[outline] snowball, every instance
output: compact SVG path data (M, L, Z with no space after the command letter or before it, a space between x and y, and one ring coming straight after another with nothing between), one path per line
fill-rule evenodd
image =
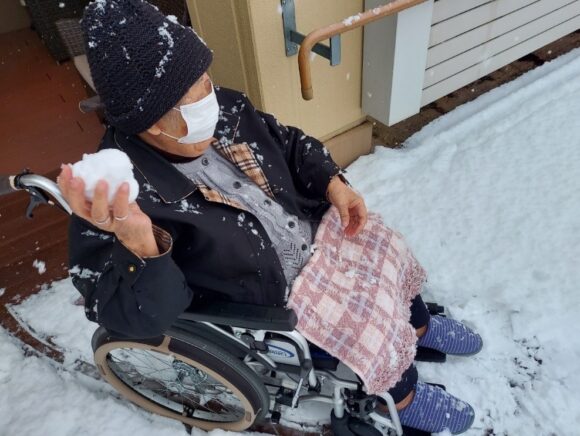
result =
M105 149L93 154L84 154L82 160L72 165L72 172L73 176L82 178L85 184L85 195L88 200L92 201L96 185L99 180L104 180L109 184L108 195L109 204L112 204L115 194L123 182L128 182L130 187L129 200L130 203L134 202L139 192L139 186L133 175L133 166L128 156L122 151L115 149Z

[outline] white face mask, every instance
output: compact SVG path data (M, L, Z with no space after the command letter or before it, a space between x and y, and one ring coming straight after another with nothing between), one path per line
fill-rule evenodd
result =
M163 134L177 140L179 143L188 144L196 143L204 141L212 137L219 118L219 107L214 89L212 84L211 93L199 101L190 104L182 105L178 108L172 109L179 111L186 123L188 131L187 135L180 138L175 137L163 132Z

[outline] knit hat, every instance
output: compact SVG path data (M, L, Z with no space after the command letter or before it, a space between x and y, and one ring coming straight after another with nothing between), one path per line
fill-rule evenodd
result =
M212 52L191 28L180 25L174 16L165 16L154 6L143 0L95 0L86 7L81 24L84 33L87 57L95 87L105 107L105 115L110 124L131 135L145 131L176 105L198 78L208 69L213 57Z

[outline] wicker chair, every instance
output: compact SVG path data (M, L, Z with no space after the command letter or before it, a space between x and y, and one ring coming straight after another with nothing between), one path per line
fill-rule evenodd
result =
M187 6L186 0L149 0L151 4L155 5L166 15L172 15L176 16L179 22L184 25L189 26L191 23L189 13Z
M56 22L63 19L75 19L78 21L82 16L83 10L90 0L26 0L26 4L29 10L31 17L33 26L40 36L51 54L57 61L64 61L70 57L68 50L61 38L56 26Z
M91 0L25 0L29 9L34 27L44 42L53 57L59 62L77 56L83 52L82 43L82 34L79 35L77 27L74 22L79 20L82 16L84 9ZM186 25L190 23L186 0L148 0L155 5L166 15L175 15L180 23ZM72 41L76 36L77 42Z

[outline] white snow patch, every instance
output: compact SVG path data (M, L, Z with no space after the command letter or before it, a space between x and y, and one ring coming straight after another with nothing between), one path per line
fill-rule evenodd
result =
M42 275L43 274L46 272L46 263L43 261L42 261L35 259L32 264L32 266L38 270L38 273Z
M165 66L169 61L173 53L171 49L174 47L174 41L172 36L167 29L169 25L166 21L160 26L158 28L158 32L160 36L164 39L166 44L168 48L166 52L159 62L158 66L156 68L156 77L159 78L165 73ZM163 44L162 42L158 44Z
M199 205L197 204L193 204L189 202L185 199L183 199L179 204L179 209L174 210L180 213L184 213L201 214L201 212L197 209L199 209Z
M72 275L77 276L82 279L89 279L96 280L100 277L101 273L97 271L94 271L88 268L82 268L78 265L76 265L69 269L69 274Z
M487 433L516 435L533 434L576 434L580 415L576 395L580 388L580 380L575 375L580 357L580 336L568 333L578 325L580 271L578 264L580 257L580 170L580 123L576 120L580 109L580 50L576 50L522 76L517 80L496 89L436 120L409 139L403 149L394 150L376 146L374 155L363 157L349 167L349 179L363 195L370 210L380 212L387 224L403 234L430 275L426 299L445 305L453 318L468 321L482 336L485 344L482 353L470 358L451 358L443 365L418 363L421 379L445 384L449 392L472 404L476 412L475 425L468 435L482 435Z
M94 3L96 7L97 11L101 12L99 13L103 13L105 12L105 8L107 5L107 0L95 0Z
M238 214L237 221L238 226L241 227L243 224L245 220L245 213L242 212Z
M342 23L347 26L350 26L361 19L360 15L362 15L359 12L358 14L351 16L343 20Z
M95 237L102 240L107 240L111 239L112 236L109 234L98 232L89 229L84 231L80 234L83 236L90 237Z

